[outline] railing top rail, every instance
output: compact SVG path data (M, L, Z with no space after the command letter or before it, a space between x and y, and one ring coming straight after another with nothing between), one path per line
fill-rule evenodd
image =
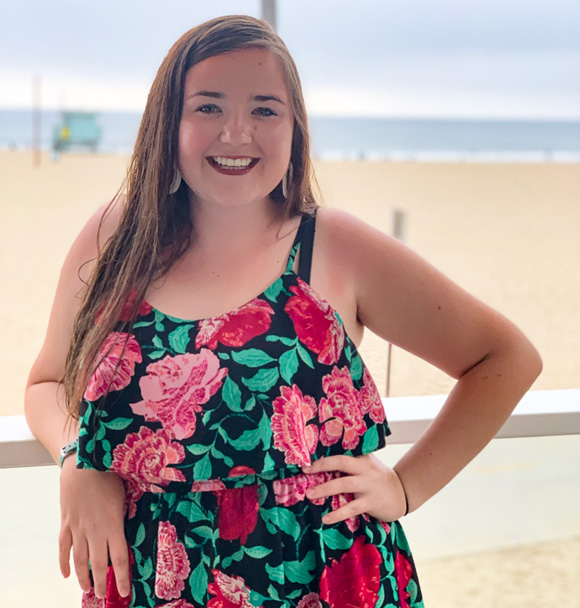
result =
M512 415L496 436L500 438L580 434L580 389L562 389L564 390L532 391L526 394ZM392 432L388 440L392 444L413 443L428 426L441 408L446 398L445 394L433 396L400 397L382 398ZM30 467L54 464L47 451L34 437L28 427L24 416L0 416L0 468Z

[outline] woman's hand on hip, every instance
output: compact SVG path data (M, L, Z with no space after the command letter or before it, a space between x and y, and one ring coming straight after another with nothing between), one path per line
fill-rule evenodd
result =
M355 499L327 514L323 519L324 524L333 524L365 513L382 521L391 522L405 515L406 509L405 491L395 471L384 464L372 453L360 456L336 455L316 460L311 467L303 467L303 471L308 474L323 472L340 471L346 475L325 482L309 489L306 495L309 499L317 499L339 494L353 494Z
M89 559L92 573L95 593L99 598L105 598L107 591L107 573L109 560L113 567L119 593L123 596L127 596L131 590L128 551L124 530L125 489L122 479L115 473L75 468L75 457L69 457L64 462L60 478L61 526L59 540L59 563L62 574L66 579L70 574L70 552L72 547L75 570L81 589L88 593L91 588L89 569Z

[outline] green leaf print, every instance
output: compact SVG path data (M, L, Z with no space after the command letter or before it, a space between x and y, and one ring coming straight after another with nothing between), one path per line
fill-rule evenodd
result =
M115 418L112 420L102 424L109 429L114 430L123 430L129 426L134 420L127 418Z
M95 435L95 440L98 441L103 440L106 434L106 429L103 423L98 428Z
M261 607L268 598L253 590L250 593L250 600L249 600L251 605L257 607ZM266 568L268 568L268 565L266 565Z
M142 544L146 537L146 533L144 524L142 522L137 531L137 533L135 539L135 546L138 546Z
M102 460L103 464L107 469L111 468L112 464L112 456L110 452L106 452L103 456Z
M276 302L279 295L283 288L283 282L280 277L276 282L269 287L264 293L264 296L271 301Z
M268 588L268 596L272 599L274 600L281 601L281 599L276 588L272 585L271 584Z
M265 411L264 412L258 426L263 441L264 449L267 450L271 447L273 433L271 425L271 421ZM264 470L270 470L274 468L274 462L269 453L267 451L264 461Z
M157 350L151 352L147 355L149 359L158 359L164 356L165 356L166 352L165 350Z
M176 512L183 516L190 522L196 522L203 521L208 519L207 513L202 510L199 505L194 502L188 501L180 501L177 505Z
M282 377L288 385L292 384L292 379L294 375L298 369L298 357L296 352L296 348L286 352L281 356L279 360L280 372Z
M375 451L379 445L379 441L378 430L376 426L370 426L365 433L363 439L362 452L366 454Z
M227 442L237 450L250 451L255 449L260 443L262 439L260 427L252 430L247 430L242 433L238 439L227 438Z
M315 569L316 565L315 550L310 550L303 560L287 561L284 565L285 576L290 582L297 583L309 583L314 577L314 573L310 571Z
M300 535L301 529L294 513L285 508L275 507L271 509L263 510L262 512L264 519L268 518L273 524L293 538L296 541Z
M155 322L153 321L142 321L140 322L134 323L133 326L134 329L143 327L147 327L153 324Z
M348 345L344 348L344 352L347 359L350 364L352 357L352 349L350 345Z
M352 539L347 538L336 529L332 528L324 528L322 536L323 536L324 544L329 548L335 550L349 550L353 543Z
M186 449L191 453L195 455L199 455L204 454L208 452L212 446L207 446L200 444L191 444L186 446Z
M297 343L297 351L300 357L305 364L312 369L314 369L314 365L311 357L309 353L302 347L300 343Z
M243 545L239 550L230 556L227 557L222 560L222 564L223 568L229 568L229 567L232 563L233 562L240 562L244 555L244 550Z
M223 459L227 466L232 467L234 466L234 463L232 459L223 453L213 446L212 445L211 452L212 456L215 458ZM219 433L222 434L223 437L223 433Z
M168 337L169 343L172 349L177 353L181 354L185 354L187 350L187 347L190 341L189 332L194 326L190 324L186 325L182 325L178 326L175 330L170 333Z
M297 342L297 338L292 339L287 337L272 335L267 335L265 339L269 342L274 342L279 341L283 344L287 346L292 346Z
M262 546L258 546L250 547L243 546L243 551L244 549L245 554L255 559L261 559L269 555L273 550Z
M211 461L207 452L204 457L195 464L193 472L194 474L194 479L206 480L211 478Z
M87 454L92 454L94 450L95 439L93 438L91 438L87 443L85 450Z
M270 369L261 369L252 377L247 379L243 377L242 381L252 392L264 392L266 393L278 382L280 375L277 368L272 368Z
M152 342L155 347L159 349L164 349L164 347L161 339L158 335L154 335Z
M210 540L213 538L213 530L208 526L198 526L192 530L192 532L198 535L202 538L204 538Z
M233 351L232 356L233 360L248 367L262 367L274 361L274 359L264 351L259 349L251 348L249 349L238 352Z
M148 558L142 565L139 569L140 575L141 573L142 578L148 578L153 574L154 570L151 558Z
M252 395L247 401L245 405L244 410L246 412L250 411L255 407L256 403L256 398Z
M202 561L200 562L190 575L189 580L189 584L193 599L200 604L203 604L206 595L208 584L208 578L207 571Z
M363 372L363 366L361 357L357 354L352 361L350 371L353 381L358 381L362 378Z
M241 391L237 384L230 379L229 375L227 375L223 385L222 394L223 399L231 410L237 412L242 412L241 403Z
M282 584L284 583L284 566L283 564L273 567L266 563L265 567L269 580Z

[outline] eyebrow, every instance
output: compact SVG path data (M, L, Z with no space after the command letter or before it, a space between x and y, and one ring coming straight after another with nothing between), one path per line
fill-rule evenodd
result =
M191 98L200 96L213 98L218 99L224 99L228 96L221 92L207 91L199 91L189 96ZM255 95L250 98L254 101L263 102L274 101L279 103L283 105L286 105L284 101L278 97L274 95Z

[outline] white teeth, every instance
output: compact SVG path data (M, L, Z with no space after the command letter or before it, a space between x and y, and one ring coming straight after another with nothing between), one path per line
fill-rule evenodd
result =
M244 168L246 167L252 162L253 158L239 158L235 159L224 157L211 157L215 162L220 165L229 167Z

